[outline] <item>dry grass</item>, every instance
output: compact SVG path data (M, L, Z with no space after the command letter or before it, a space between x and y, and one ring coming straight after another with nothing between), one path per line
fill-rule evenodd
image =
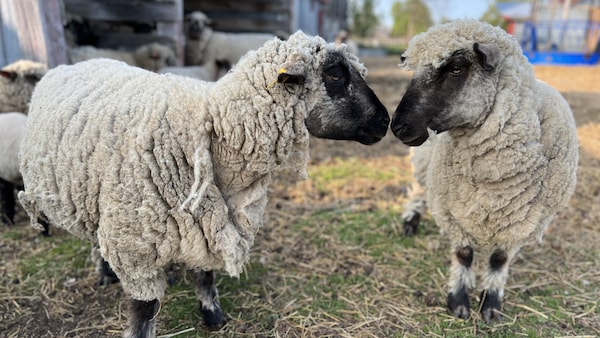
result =
M313 140L308 180L296 183L289 182L285 173L279 173L272 185L266 225L259 233L247 271L237 280L220 275L219 289L222 305L230 320L224 329L213 334L202 330L189 274L176 270L177 283L167 291L158 319L159 335L182 337L505 337L558 337L562 336L595 337L600 335L599 287L600 283L600 138L599 93L567 94L577 116L581 146L581 160L577 190L568 208L559 213L543 243L523 249L511 267L503 310L504 321L486 326L475 313L468 322L451 317L444 308L449 245L430 219L426 219L416 238L401 238L399 217L411 173L406 148L390 136L370 147L344 142ZM88 259L89 245L55 229L51 238L42 238L25 224L24 214L20 214L18 226L0 229L0 337L118 337L126 320L122 307L123 294L119 286L97 287L94 269ZM408 80L406 73L380 71L394 64L394 60L369 60L371 86L391 112L397 105Z

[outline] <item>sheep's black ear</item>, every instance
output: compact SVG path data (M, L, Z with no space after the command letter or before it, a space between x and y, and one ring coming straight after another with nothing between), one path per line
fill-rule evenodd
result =
M0 76L1 76L10 80L13 81L17 78L17 74L16 72L0 70Z
M295 63L294 64L286 63L278 72L277 82L281 83L292 84L304 84L306 76L305 71L304 65L302 62L301 64Z
M483 68L487 71L491 71L495 69L499 62L500 56L500 52L498 48L495 44L486 44L474 43L473 48L477 56L478 61Z

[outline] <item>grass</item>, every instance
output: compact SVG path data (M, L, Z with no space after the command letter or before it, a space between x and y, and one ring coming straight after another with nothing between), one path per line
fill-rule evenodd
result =
M405 188L410 181L410 166L405 158L382 157L374 160L344 159L336 158L311 164L309 180L291 185L277 177L269 206L268 222L259 233L246 271L237 279L218 272L218 287L223 310L229 317L229 322L220 332L212 333L203 331L193 288L193 276L179 267L176 271L176 283L166 291L158 318L158 335L181 337L537 337L594 337L600 334L599 273L598 229L572 226L558 229L548 234L543 244L524 248L511 268L503 311L504 321L490 325L483 323L477 313L477 289L471 293L473 316L467 321L454 318L445 310L446 278L449 261L447 241L438 231L430 216L424 219L416 237L401 237L401 214ZM120 335L126 321L122 292L118 284L100 288L95 285L96 274L89 258L89 245L62 231L54 231L52 238L42 238L25 225L0 229L0 281L0 330L8 337L35 336L87 337Z

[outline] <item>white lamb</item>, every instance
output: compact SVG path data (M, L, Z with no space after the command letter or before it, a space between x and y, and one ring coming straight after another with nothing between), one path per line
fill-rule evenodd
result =
M275 35L266 33L231 33L215 31L211 28L212 22L203 12L195 11L186 15L185 19L186 21L185 33L186 37L185 56L185 65L189 66L194 65L202 65L219 60L223 60L228 62L233 65L245 54L249 51L259 48L266 42L275 38Z
M175 66L171 67L164 67L158 70L158 73L164 74L167 73L174 74L191 77L197 79L205 81L215 81L223 76L231 69L231 65L225 61L220 61L216 61L207 63L202 66L185 66L179 67Z
M367 71L356 58L322 39L297 32L287 41L273 39L258 50L247 54L232 71L216 82L206 82L170 74L156 74L105 58L52 69L36 87L21 153L21 168L25 189L18 195L34 226L39 215L45 215L51 223L98 244L101 252L120 280L124 289L132 298L125 337L146 337L155 335L155 316L167 285L165 269L172 263L180 263L197 272L197 292L205 325L212 329L219 329L226 322L219 303L212 270L223 268L233 277L240 274L256 234L261 227L267 198L267 188L274 170L289 168L306 175L309 134L323 138L355 140L365 144L375 143L385 135L389 122L387 111L363 79Z
M9 224L13 224L15 212L15 188L22 186L22 179L19 168L18 154L27 119L25 114L18 112L8 112L0 114L0 223Z
M578 143L573 115L568 104L556 90L535 79L534 72L516 40L500 28L474 20L461 20L434 27L412 39L402 59L405 67L415 72L412 81L395 112L391 126L393 133L407 145L420 147L415 149L415 170L425 188L426 201L437 224L450 239L452 252L447 305L455 316L466 319L471 315L468 293L474 286L475 278L471 268L474 249L481 250L489 260L482 282L483 288L480 306L482 317L486 322L499 318L510 263L522 246L540 240L556 212L566 205L575 189L578 158Z
M176 55L172 48L158 43L151 43L140 46L135 51L123 51L110 49L98 48L91 46L82 46L74 47L69 50L70 62L75 63L96 58L108 58L122 61L130 65L139 67L153 71L157 71L164 67L176 65Z
M27 113L31 96L35 86L39 80L43 77L47 70L47 65L38 62L27 60L18 60L6 66L0 70L0 112L20 112Z
M0 223L7 225L13 225L16 209L15 192L22 189L23 182L19 166L18 155L24 134L27 120L27 115L19 112L9 112L0 114ZM43 219L37 220L43 227L42 235L46 236L50 235L48 223Z

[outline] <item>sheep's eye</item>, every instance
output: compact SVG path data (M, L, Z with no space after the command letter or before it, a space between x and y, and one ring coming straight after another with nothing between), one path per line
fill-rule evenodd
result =
M464 67L454 66L450 68L449 73L452 75L458 75L460 74L464 71Z
M339 81L341 78L341 76L333 75L329 75L329 78L333 81Z

